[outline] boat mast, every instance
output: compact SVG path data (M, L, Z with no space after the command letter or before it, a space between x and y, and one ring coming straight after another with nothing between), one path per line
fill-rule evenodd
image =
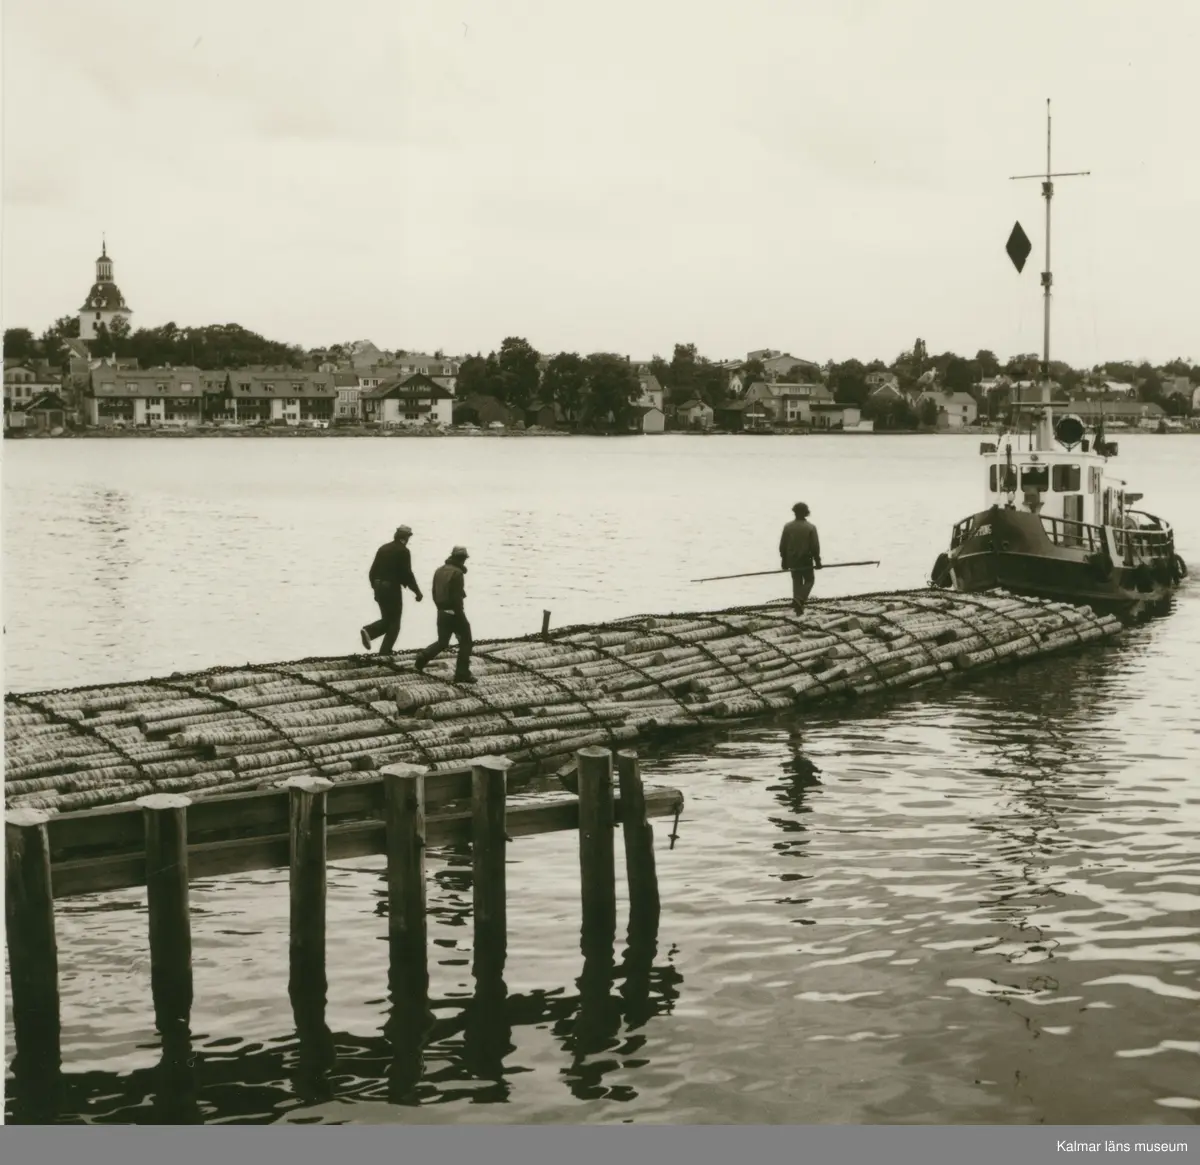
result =
M1090 175L1090 171L1053 173L1051 163L1051 124L1050 101L1048 97L1047 102L1047 148L1045 173L1015 176L1010 180L1021 180L1037 178L1042 180L1042 193L1046 203L1045 236L1045 268L1041 275L1044 298L1044 335L1042 368L1044 392L1048 395L1051 377L1050 370L1050 332L1052 275L1051 270L1051 204L1054 188L1052 179L1057 177Z

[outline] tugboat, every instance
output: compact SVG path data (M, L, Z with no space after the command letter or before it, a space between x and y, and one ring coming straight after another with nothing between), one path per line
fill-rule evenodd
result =
M1172 528L1163 518L1132 508L1143 497L1109 472L1109 461L1118 455L1118 445L1106 439L1102 419L1090 439L1081 418L1067 414L1054 421L1050 383L1050 205L1054 176L1050 163L1050 116L1047 102L1047 165L1045 175L1018 176L1041 179L1046 206L1046 263L1041 282L1044 289L1044 347L1040 401L1015 403L1012 427L979 449L984 465L984 508L954 525L949 551L938 556L931 575L932 585L971 593L1002 588L1018 594L1088 605L1099 610L1132 616L1159 608L1187 574L1186 564L1176 552ZM1013 230L1025 243L1024 254L1010 252L1019 271L1029 250L1019 226Z

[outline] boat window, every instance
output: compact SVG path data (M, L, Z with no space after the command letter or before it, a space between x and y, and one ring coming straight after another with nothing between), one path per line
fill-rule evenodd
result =
M1049 467L1041 465L1022 465L1021 470L1021 491L1034 490L1044 492L1049 489Z
M1054 492L1078 492L1081 487L1081 471L1078 465L1059 464L1052 467L1052 478Z
M1006 465L1000 466L993 464L989 469L989 484L991 492L1015 492L1017 487L1017 474L1015 468Z

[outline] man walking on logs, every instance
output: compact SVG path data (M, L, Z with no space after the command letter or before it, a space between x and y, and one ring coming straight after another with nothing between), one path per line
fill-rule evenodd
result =
M477 682L470 672L470 658L472 647L471 629L464 610L466 561L468 553L465 547L456 546L444 564L437 569L433 577L431 590L437 610L437 641L418 653L413 664L417 672L423 672L429 662L448 647L452 636L457 639L458 647L454 683L473 684Z
M793 606L796 613L801 614L815 581L814 570L821 568L821 554L817 528L808 520L809 508L804 502L798 502L793 507L795 518L786 524L783 530L780 545L781 569L791 571L793 587Z
M383 636L379 654L392 654L401 626L404 587L410 589L419 603L424 598L413 574L408 543L413 531L405 524L396 529L393 540L378 549L369 571L369 580L380 610L380 619L360 629L360 639L365 649L370 651L373 639Z

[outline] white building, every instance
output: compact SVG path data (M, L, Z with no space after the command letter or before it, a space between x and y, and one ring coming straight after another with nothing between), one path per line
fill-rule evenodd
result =
M364 420L385 427L449 426L453 421L453 394L433 377L423 374L415 374L407 377L394 379L362 393L361 400Z

